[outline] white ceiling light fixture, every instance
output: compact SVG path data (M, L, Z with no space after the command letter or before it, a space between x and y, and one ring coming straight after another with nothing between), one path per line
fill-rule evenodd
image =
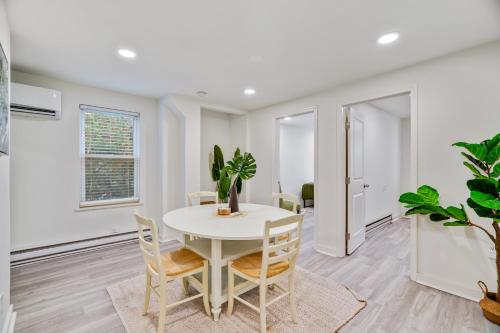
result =
M285 117L284 120L287 121L291 120L293 118L289 117Z
M390 44L394 42L399 39L399 33L395 32L390 33L386 34L385 34L378 38L377 43L383 45Z
M118 52L119 55L125 58L131 59L136 58L136 53L128 49L119 49Z
M244 94L247 96L251 96L256 94L256 90L253 88L247 88L244 90Z

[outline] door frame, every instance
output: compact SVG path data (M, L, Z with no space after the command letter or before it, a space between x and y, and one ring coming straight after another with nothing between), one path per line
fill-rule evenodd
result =
M318 197L319 189L318 178L318 106L310 106L296 112L291 112L273 117L273 141L274 152L272 160L272 192L278 192L278 187L277 183L280 177L280 120L286 117L292 117L310 113L313 113L314 117L314 199L314 213L313 240L314 248L317 249L318 233L318 211L319 213L318 204L319 202Z
M336 216L337 220L337 237L336 242L340 248L336 252L342 257L346 255L346 236L348 219L347 204L347 188L346 184L347 170L347 139L346 122L347 120L346 107L356 104L395 96L409 93L410 99L410 184L411 188L416 188L418 184L418 174L417 170L418 164L418 129L417 125L418 121L418 95L417 86L413 85L394 89L365 94L354 98L347 99L337 106L337 184L339 184L336 191L337 195L337 212ZM417 246L417 218L412 215L410 223L410 276L412 280L416 280L418 259Z

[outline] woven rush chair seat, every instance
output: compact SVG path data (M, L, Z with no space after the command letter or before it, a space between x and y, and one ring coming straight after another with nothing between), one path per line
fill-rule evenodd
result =
M204 259L202 257L190 250L185 248L183 248L176 251L168 252L161 254L161 259L167 276L174 276L188 272L197 268L203 267L204 263ZM158 272L155 261L150 261L149 263L154 270Z
M261 272L262 258L262 252L259 252L251 254L239 258L233 261L232 268L252 277L258 278ZM289 268L289 261L281 261L276 263L275 263L268 266L267 276L268 278L279 274L285 271Z

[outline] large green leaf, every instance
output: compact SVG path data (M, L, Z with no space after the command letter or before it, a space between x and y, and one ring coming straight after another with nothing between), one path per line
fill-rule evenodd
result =
M461 152L462 156L463 156L468 160L474 165L478 167L480 169L484 171L487 171L488 168L485 163L475 158L471 155L467 153L463 152Z
M477 191L471 191L470 197L474 202L483 207L489 208L495 210L500 210L500 201L498 198L491 194Z
M234 157L241 155L240 149L238 146L236 150L235 149Z
M458 207L450 206L451 207L447 207L446 210L450 216L454 218L459 221L466 221L467 219L466 215L463 209Z
M478 159L480 160L484 160L486 156L488 151L486 145L482 144L472 144L464 142L458 142L453 144L453 146L462 147L468 150L474 156Z
M500 218L500 212L496 214L494 212L492 209L484 207L480 205L475 202L470 198L468 198L467 201L467 205L474 210L477 215L481 217L488 218Z
M255 161L254 157L249 153L245 153L242 155L234 156L232 160L227 162L227 169L228 173L232 176L238 176L243 180L247 180L255 176L257 167Z
M409 209L405 214L406 216L418 214L422 214L425 215L433 213L434 212L423 207L414 207L416 208Z
M476 178L478 179L474 179L467 181L467 187L468 187L470 191L482 192L483 193L490 194L494 197L498 196L498 189L496 184L494 180L487 178Z
M492 165L497 162L500 157L500 145L496 145L495 147L490 150L485 158L485 162L486 162L491 165Z
M218 191L219 198L223 201L225 201L228 197L231 184L231 179L228 174L226 168L223 168L220 172L220 178L219 182Z
M399 199L399 202L408 204L412 205L415 204L420 205L424 203L423 199L418 195L414 193L410 192L408 192L403 194L402 194Z
M445 216L449 216L449 214L443 207L436 205L432 205L426 204L422 206L424 207L424 208L433 212L434 213Z
M496 146L500 144L500 133L498 133L490 139L489 140L485 140L486 145L489 150L490 150Z
M242 190L242 180L239 176L236 181L236 183L237 193L240 194Z
M481 176L481 172L478 170L477 170L475 166L468 162L464 161L463 163L465 167L466 166L475 176Z
M490 173L490 176L496 178L500 176L500 162L496 164L495 164Z
M214 159L212 167L212 179L217 182L220 178L220 171L224 166L224 161L223 154L221 149L218 145L214 145Z
M439 195L437 191L433 188L432 187L427 185L423 185L417 189L417 193L420 198L424 201L424 203L432 205L438 205L439 203Z
M449 218L449 216L442 215L437 213L433 213L428 217L432 220L431 221L439 222L438 221L448 220Z

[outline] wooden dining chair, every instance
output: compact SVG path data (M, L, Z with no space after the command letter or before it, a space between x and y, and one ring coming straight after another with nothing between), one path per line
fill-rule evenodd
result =
M196 192L193 192L188 194L188 206L193 206L193 204L194 200L199 199L200 199L200 205L211 204L218 204L218 192L204 191L200 191ZM201 201L202 198L208 198L213 198L213 200L205 201Z
M277 206L276 205L276 202L278 202L278 206L281 208L289 210L297 214L300 203L298 196L292 194L282 193L272 193L273 205ZM278 243L280 241L286 240L290 237L286 234L280 236L278 236L277 239Z
M206 313L210 316L209 300L208 267L208 261L188 249L184 248L172 252L160 253L158 234L158 230L155 222L140 215L136 210L134 213L138 227L139 243L146 267L146 284L145 299L143 315L147 315L152 290L159 298L160 307L157 332L162 333L164 330L167 309L184 303L202 297ZM192 284L198 287L202 292L195 295L167 305L167 283L178 279L186 279ZM146 230L150 230L151 240L148 240L145 235ZM201 282L193 275L201 273ZM157 285L153 285L153 277L156 279ZM183 287L187 288L186 283Z
M298 211L298 208L300 205L299 197L295 195L286 193L272 193L273 205L277 206L281 208L289 210L295 213L299 212ZM277 201L278 205L275 205Z
M188 206L190 207L194 205L193 203L196 199L200 199L199 204L201 205L214 204L218 205L218 192L204 191L197 191L199 192L194 192L190 193L187 195L188 199ZM198 237L190 235L189 236L189 240L192 241L200 238ZM213 200L205 201L201 201L202 198L213 198Z
M254 310L260 314L260 332L266 332L266 307L276 302L284 297L289 296L292 318L295 323L297 320L297 315L294 294L294 282L295 264L299 253L301 238L303 215L296 215L273 221L266 221L264 230L263 251L244 256L228 263L228 304L227 313L230 317L232 313L235 299ZM246 301L238 296L241 292L249 284L255 284L259 285L259 305L258 307ZM266 303L266 292L269 285L273 285L283 293L272 300ZM272 241L276 236L288 234L292 236L286 241L277 244ZM288 278L288 291L274 283L283 278ZM235 275L247 281L235 286Z

